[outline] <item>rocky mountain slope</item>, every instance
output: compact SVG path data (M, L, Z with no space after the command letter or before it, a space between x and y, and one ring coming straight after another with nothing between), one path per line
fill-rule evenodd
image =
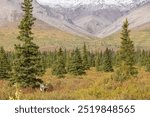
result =
M132 26L133 27L149 22L148 15L149 11L149 7L145 6L150 6L148 2L150 1L150 0L70 0L72 1L64 0L33 0L34 11L34 15L37 19L42 21L53 27L57 28L61 30L75 35L82 36L93 36L104 37L109 35L117 31L121 28L122 21L128 16L130 20L130 22L134 22ZM23 0L1 0L0 3L0 26L4 26L10 22L17 22L20 18L22 16L21 5L21 1ZM139 18L137 17L146 17L144 18ZM139 11L141 14L138 14ZM48 2L43 2L46 1Z
M0 26L7 24L9 22L13 22L17 20L18 20L21 15L21 11L19 1L13 0L1 0L0 3Z
M43 4L49 13L51 17L58 18L56 19L62 20L62 19L86 31L94 36L100 35L101 32L107 27L108 27L117 20L122 17L127 15L128 13L134 9L139 7L147 3L150 0L73 0L69 1L65 0L42 0L38 0L39 3ZM55 15L58 14L60 15Z
M110 35L120 30L122 25L122 23L127 17L128 19L130 24L130 28L134 28L137 27L137 28L148 23L150 23L150 3L148 3L144 5L138 8L137 8L130 12L126 15L120 18L109 26L102 31L96 36L101 37L105 37Z
M86 31L82 29L77 26L73 25L67 21L63 19L59 20L61 19L57 18L58 17L65 17L60 15L62 14L59 14L53 10L51 15L51 11L47 11L47 9L43 6L39 4L36 0L33 0L34 11L34 15L37 19L42 21L46 23L51 26L55 27L64 31L72 33L78 35L82 36L86 35L90 36L91 34ZM4 26L6 24L10 22L15 22L19 20L22 15L21 6L21 1L23 0L1 0L0 3L3 3L1 4L0 5L1 9L0 10L0 26ZM52 16L53 14L57 17L54 17Z

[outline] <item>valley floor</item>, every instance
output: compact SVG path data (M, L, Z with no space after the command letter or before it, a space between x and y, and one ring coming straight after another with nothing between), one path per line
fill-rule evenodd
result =
M50 83L52 85L51 90L53 91L46 92L42 92L41 93L39 89L34 90L30 89L25 89L19 90L17 93L15 87L9 87L7 82L5 81L0 81L0 87L1 85L0 94L0 98L1 100L5 99L7 100L12 98L16 95L22 100L80 100L100 100L98 99L105 100L139 100L143 99L145 100L150 99L150 73L146 72L142 69L139 69L139 73L138 77L131 79L128 80L122 83L111 80L111 74L113 73L95 72L97 71L93 68L94 69L89 70L85 76L79 76L77 77L69 75L66 75L66 77L62 79L59 79L54 76L51 75L51 71L49 68L46 73L43 77L43 79L46 83Z

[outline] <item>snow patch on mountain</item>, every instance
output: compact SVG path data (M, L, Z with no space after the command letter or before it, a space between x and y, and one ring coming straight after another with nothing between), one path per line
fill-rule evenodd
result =
M105 5L109 5L122 6L122 5L124 6L128 5L139 4L145 2L150 1L150 0L37 0L40 4L47 5L49 5L51 7L59 6L66 7L71 7L81 5L90 5L88 4L96 5L101 4Z

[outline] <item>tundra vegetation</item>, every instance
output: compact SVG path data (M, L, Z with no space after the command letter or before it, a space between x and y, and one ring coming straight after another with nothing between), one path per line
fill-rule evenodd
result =
M77 47L71 50L61 47L58 49L51 51L39 51L39 47L33 42L33 38L32 27L34 24L35 19L32 14L33 7L32 6L32 0L24 0L22 7L24 14L19 26L19 32L18 39L21 43L15 45L15 52L6 52L2 46L0 49L0 87L1 85L0 94L0 99L28 99L32 100L37 99L45 99L49 100L54 99L104 99L150 99L150 52L148 51L136 49L132 40L130 37L130 31L128 28L129 24L127 18L123 24L121 35L121 43L120 47L117 51L107 48L103 50L98 49L92 52L84 42L82 48Z

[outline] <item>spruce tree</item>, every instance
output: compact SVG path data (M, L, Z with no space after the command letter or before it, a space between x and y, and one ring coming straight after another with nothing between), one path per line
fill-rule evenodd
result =
M140 61L140 65L142 66L146 66L148 61L148 52L144 50L143 50L141 54Z
M63 56L65 65L66 67L67 61L67 50L65 49L63 53Z
M122 27L121 38L122 41L121 42L120 50L117 53L118 68L117 69L115 73L115 79L119 81L122 81L127 79L133 76L136 76L138 72L137 71L135 67L134 68L135 62L135 54L134 45L130 38L130 30L128 28L129 24L127 18Z
M16 56L14 61L13 72L13 79L11 79L11 83L13 84L17 83L18 84L22 87L36 87L38 83L42 83L42 80L37 77L41 76L44 72L44 70L41 64L41 58L39 50L39 47L33 42L33 38L32 27L34 25L34 21L36 20L33 16L32 12L33 12L32 0L24 0L22 4L22 9L24 13L23 17L18 28L20 29L18 39L19 40L21 41L21 44L17 45L15 45L15 52Z
M68 70L70 74L72 74L76 76L85 74L85 70L83 64L82 63L84 62L82 62L80 50L77 48L76 49L76 50L72 52L71 56L72 54L71 58Z
M103 54L102 50L99 54L99 52L96 53L95 58L95 65L96 71L103 71L103 63L104 65L103 60L104 56L103 58Z
M145 64L147 65L145 65L146 67L146 71L149 72L150 72L150 51L147 55L146 60L145 58L146 62Z
M69 72L69 67L71 62L71 58L70 55L71 57L70 53L71 55L70 50L67 54L66 61L66 71Z
M45 69L50 68L48 66L49 62L48 61L48 56L47 58L48 54L47 52L42 52L41 55L42 63L43 69Z
M0 79L9 79L10 78L10 74L11 68L10 63L8 61L7 55L3 47L0 47Z
M142 54L141 49L137 48L136 52L135 53L135 59L136 57L135 61L136 65L142 66L141 65L140 63L141 59L141 52Z
M128 65L132 67L135 63L135 58L134 60L135 52L133 42L132 40L131 42L130 35L130 30L128 28L129 24L127 18L125 22L124 23L124 24L122 28L123 28L121 35L123 35L121 37L121 41L122 39L120 50L119 49L120 60L123 61Z
M52 68L52 74L58 76L60 78L64 77L64 73L65 75L67 73L65 67L64 55L61 47L58 52L57 58Z
M90 66L91 67L95 67L95 57L96 57L94 53L92 52L88 52L88 63Z
M95 61L95 65L96 71L100 71L100 56L98 52L96 54Z
M83 51L83 60L82 58L83 62L83 65L85 69L85 70L89 70L90 68L90 66L88 60L88 54L86 44L84 42Z
M112 56L111 52L107 47L104 53L103 66L103 70L106 72L113 72L112 60Z

